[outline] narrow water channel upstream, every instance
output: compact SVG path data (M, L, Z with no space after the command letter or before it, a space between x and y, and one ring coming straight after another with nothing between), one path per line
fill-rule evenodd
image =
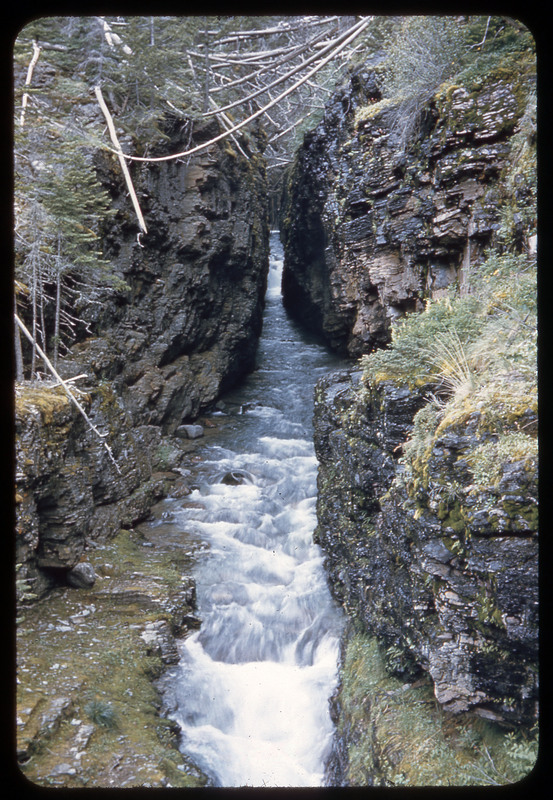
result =
M180 663L171 676L175 708L173 715L182 728L182 748L207 774L212 786L320 786L332 735L328 700L336 685L339 640L343 622L341 611L331 598L322 564L322 550L311 541L316 522L316 461L312 439L313 388L317 379L343 362L307 336L287 317L280 296L282 252L277 233L273 233L263 333L258 349L258 367L238 389L223 397L227 419L214 444L203 447L199 484L184 502L167 500L163 524L173 524L209 544L195 570L200 629L180 643Z

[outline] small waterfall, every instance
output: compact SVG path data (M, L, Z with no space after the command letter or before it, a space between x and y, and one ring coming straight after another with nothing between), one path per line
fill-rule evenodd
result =
M236 412L223 418L217 445L204 447L201 484L184 502L170 501L164 519L206 541L209 546L195 570L201 628L180 644L180 663L173 680L176 705L174 716L182 728L182 748L205 771L214 787L253 786L299 787L320 786L333 732L328 701L336 685L339 642L343 622L341 611L331 598L323 569L321 549L311 541L316 522L316 461L312 440L312 399L315 380L342 362L302 332L287 317L280 298L282 255L278 234L274 234L263 333L259 348L258 367L238 390L224 397L227 408Z

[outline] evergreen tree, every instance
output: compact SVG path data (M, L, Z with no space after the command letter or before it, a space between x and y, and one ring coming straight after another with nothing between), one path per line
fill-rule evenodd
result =
M76 278L91 292L112 282L107 263L102 259L99 236L101 223L110 212L108 195L98 182L92 161L94 147L84 123L75 123L75 105L82 106L82 87L79 80L67 75L56 62L61 59L66 66L69 52L59 41L59 36L52 35L48 38L36 67L32 84L24 87L30 97L22 125L20 116L15 122L15 250L16 254L15 275L19 289L16 300L16 311L29 321L33 337L46 352L52 344L54 361L57 362L60 344L67 347L71 344L78 319L74 316L75 296L70 294L70 282ZM28 38L17 43L16 54L23 65L23 53L32 52ZM37 42L46 42L46 34L55 34L50 21ZM36 355L33 347L30 366L31 379L36 375Z
M291 138L313 111L322 114L323 100L351 56L348 36L361 22L351 17L196 16L192 17L138 16L73 16L36 19L20 32L14 46L16 115L15 140L16 279L19 284L15 309L25 318L37 343L57 361L60 351L70 346L79 329L77 298L98 300L98 291L121 286L102 257L100 231L110 209L107 194L98 183L92 157L99 148L120 149L106 138L104 128L109 115L124 155L150 158L166 136L163 123L168 116L185 119L191 128L202 117L216 116L223 136L230 135L236 148L246 154L246 123L267 127L266 158L271 168L288 163ZM31 358L31 378L37 370L34 348ZM126 176L131 198L135 191ZM106 111L98 105L104 98Z

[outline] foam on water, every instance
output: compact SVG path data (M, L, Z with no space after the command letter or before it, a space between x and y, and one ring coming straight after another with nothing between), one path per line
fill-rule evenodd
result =
M285 315L280 298L282 258L278 241L273 235L273 256L270 267L259 367L231 399L246 410L226 426L218 445L205 449L203 468L212 478L170 512L174 524L201 537L210 547L195 569L201 629L180 643L180 664L174 689L178 707L174 715L182 730L182 748L206 772L213 786L258 786L297 787L320 786L333 732L328 700L336 685L338 650L343 618L328 590L320 547L314 544L317 463L311 433L313 382L338 361L318 345L298 342L298 331ZM228 471L241 471L245 482L235 486L219 482Z

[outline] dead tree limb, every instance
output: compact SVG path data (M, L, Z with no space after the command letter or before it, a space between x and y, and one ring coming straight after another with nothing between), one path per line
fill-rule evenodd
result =
M266 92L272 88L287 80L294 75L306 68L311 64L322 58L325 54L334 49L346 37L348 32L340 36L333 40L318 52L308 58L300 64L295 66L293 69L288 71L285 75L281 76L270 83L247 96L217 109L217 111L226 111L244 103ZM202 116L208 116L217 112L213 111Z
M216 116L222 127L227 130L232 127L232 122L226 114L221 113ZM238 141L234 135L230 135L232 140L239 151L245 158L249 160L249 157L240 145ZM211 97L209 99L211 104L215 106L215 103Z
M107 122L110 135L112 141L117 150L115 151L118 156L125 179L138 220L141 230L147 234L147 229L138 201L127 165L124 159L124 155L117 136L111 115L105 103L100 86L96 86L94 90L101 109Z
M166 156L150 157L132 156L124 153L120 150L107 149L119 156L128 160L146 163L154 163L173 160L193 154L209 147L239 130L263 114L302 85L343 50L368 27L373 18L368 16L347 31L349 36L305 75L273 100L239 123L210 140L200 144L188 150Z
M38 60L41 50L36 41L37 40L33 40L33 55L29 65L26 77L25 86L31 85L34 68ZM22 105L20 119L20 126L23 127L25 120L26 108L28 103L29 95L26 91L22 99Z
M327 24L337 20L338 16L331 16L331 17L304 19L295 24L282 23L275 27L264 29L245 31L235 31L228 33L226 37L217 41L215 44L219 45L228 43L233 41L276 34L281 34L310 27ZM218 36L218 31L207 31L211 35Z
M14 314L15 321L18 327L35 348L49 370L63 388L70 400L82 415L90 429L99 437L118 473L121 474L121 471L113 456L111 448L105 440L105 435L92 422L81 404L70 389L67 382L63 380L46 355L23 323L19 318L17 314Z

